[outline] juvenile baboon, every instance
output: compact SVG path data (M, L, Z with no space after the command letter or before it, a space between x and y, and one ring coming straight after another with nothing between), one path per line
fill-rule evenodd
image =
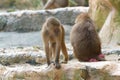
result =
M44 9L52 9L64 7L68 6L68 0L48 0L46 4L45 5Z
M90 18L88 14L89 13L82 13L76 18L75 23L75 24L72 29L70 35L70 40L73 47L73 51L76 57L79 61L98 61L105 60L104 57L104 56L101 52L101 43L98 35L95 29L95 25L94 23Z
M42 30L42 34L44 46L45 51L47 60L47 64L50 65L51 61L50 62L50 58L55 58L55 67L58 69L61 67L59 61L60 51L61 49L64 56L65 57L63 62L66 63L67 63L68 59L68 55L66 47L64 40L64 36L65 34L64 29L62 25L58 19L53 17L48 17L50 18L46 19L45 23L43 25Z

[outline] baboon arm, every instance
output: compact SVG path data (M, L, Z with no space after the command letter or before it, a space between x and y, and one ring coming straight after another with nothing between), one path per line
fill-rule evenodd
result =
M55 63L55 67L58 69L61 67L59 61L60 54L61 42L59 40L61 39L57 40L56 45L56 49L55 53L56 51Z

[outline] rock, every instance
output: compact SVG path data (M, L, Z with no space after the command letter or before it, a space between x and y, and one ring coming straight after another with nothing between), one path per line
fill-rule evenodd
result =
M27 63L33 65L41 65L46 63L46 59L45 54L42 48L38 47L39 46L35 46L33 47L26 47L10 48L1 48L0 51L0 64L5 65L21 64ZM106 55L105 56L106 60L113 61L119 61L120 57L119 54L120 56L120 48L110 48L112 49L108 48L104 48L106 49L102 49L102 53ZM70 46L71 45L67 45L69 58L69 60L73 60L75 57L74 58L73 52L71 48L68 48L68 46ZM63 57L62 53L60 57L60 58L62 62Z
M113 48L106 48L102 49L102 52L105 54L109 54L107 55L114 54L120 55L120 47L115 47Z
M100 30L102 27L105 21L110 10L108 5L106 5L105 1L98 0L94 0L93 2L93 0L89 0L89 6L90 6L89 10L90 16L94 21L96 23L96 27L97 31L101 31ZM106 6L103 6L104 5ZM101 6L102 6L102 7L101 8Z
M101 29L99 34L102 42L103 47L104 46L112 46L110 47L116 46L120 46L119 44L120 42L120 35L119 37L120 29L120 13L119 15L120 11L120 7L118 7L120 3L120 1L118 0L103 0L105 1L99 0L91 0L89 1L90 3L90 8L89 12L90 12L92 18L93 18L97 25L101 25L100 26Z
M108 45L113 47L114 46L120 46L119 44L120 40L120 35L119 37L120 29L120 13L119 15L120 11L120 7L118 7L120 3L120 1L118 0L113 1L115 0L107 0L106 3L107 4L111 6L109 6L110 10L110 11L102 28L99 35L100 35L101 40L103 45L108 46Z
M52 64L48 67L46 63L45 53L43 52L42 48L35 46L37 47L25 47L11 48L5 49L7 48L1 48L0 51L0 80L120 80L120 68L119 70L120 64L118 60L114 60L120 58L118 55L120 51L120 48L116 49L117 48L111 49L103 49L103 52L107 51L106 52L105 57L106 55L107 60L111 60L110 61L98 62L78 62L78 60L74 59L73 54L70 47L69 51L68 49L69 57L72 57L67 64L61 64L62 68L58 70L54 68L56 67ZM118 52L118 53L115 57L114 52ZM110 53L107 53L108 52Z
M102 62L94 62L88 63L73 61L71 61L67 64L62 64L62 68L58 70L56 69L55 68L53 64L51 64L48 68L47 65L37 66L33 66L26 64L17 65L7 66L2 66L1 64L0 69L1 73L0 74L0 79L5 80L120 80L120 71L119 66L120 68L120 63L116 62L108 62L110 61Z
M106 55L105 56L106 60L111 61L120 61L120 47L115 47L111 48L104 48L102 49L102 53Z
M28 63L34 65L38 64L42 64L46 62L46 58L44 52L40 50L35 48L30 47L28 48L22 48L24 49L20 48L14 48L4 49L0 49L0 64L7 65L9 65L17 63Z
M88 11L88 7L66 7L68 8L64 8L49 10L38 10L32 11L34 10L26 10L13 12L5 13L0 13L0 17L2 17L8 20L7 21L7 22L4 29L2 30L5 31L14 31L23 32L34 31L38 31L40 30L42 25L47 17L52 16L56 17L60 20L62 24L69 25L75 24L74 23L74 19L75 21L76 16L82 12L86 12Z
M7 19L4 17L0 16L0 31L4 29L7 23Z
M46 62L46 57L44 51L40 49L42 48L38 47L34 46L36 47L29 47L21 48L23 47L13 48L1 48L0 51L0 64L5 65L19 64L23 63L21 64L26 63L33 65L39 65L47 63ZM72 51L68 51L69 55L69 59L72 60L74 57L72 53ZM63 55L61 53L60 59L63 59Z

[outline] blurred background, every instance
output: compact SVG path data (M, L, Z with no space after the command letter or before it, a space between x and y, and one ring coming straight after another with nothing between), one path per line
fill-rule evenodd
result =
M48 0L0 0L0 48L18 47L32 46L36 46L37 45L41 47L42 47L42 40L40 31L42 26L42 25L47 17L52 16L57 17L65 27L66 32L65 39L66 37L66 42L69 43L69 33L73 24L74 24L74 20L78 14L82 11L86 11L87 9L83 10L85 9L82 10L82 8L74 8L70 10L66 9L64 9L61 11L59 11L54 14L50 13L52 12L44 11L38 11L37 13L37 10L42 10L45 5L46 4ZM88 6L88 0L69 0L68 7L84 6ZM54 10L53 11L54 13Z
M22 9L40 9L44 6L43 5L41 0L0 0L0 9L9 11L13 11L17 9L21 10Z
M34 10L38 9L42 9L48 0L0 0L0 10L9 12L17 10L30 9L34 9ZM88 0L69 0L69 6L88 6ZM85 1L85 3L82 2Z

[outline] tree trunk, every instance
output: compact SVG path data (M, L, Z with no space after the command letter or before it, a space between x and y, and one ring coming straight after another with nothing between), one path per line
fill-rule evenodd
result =
M94 21L96 24L96 28L98 32L102 27L106 19L108 14L110 11L109 5L105 5L107 4L102 0L89 0L89 8L90 6L89 10L90 16ZM103 6L104 5L106 6Z
M99 34L102 42L103 46L113 46L111 47L116 46L120 46L120 9L119 4L120 6L120 0L90 0L90 9L89 11L92 18L96 23L98 26L99 24L99 30L102 26L102 29L101 29ZM103 20L102 22L100 21ZM103 3L105 4L102 4Z

